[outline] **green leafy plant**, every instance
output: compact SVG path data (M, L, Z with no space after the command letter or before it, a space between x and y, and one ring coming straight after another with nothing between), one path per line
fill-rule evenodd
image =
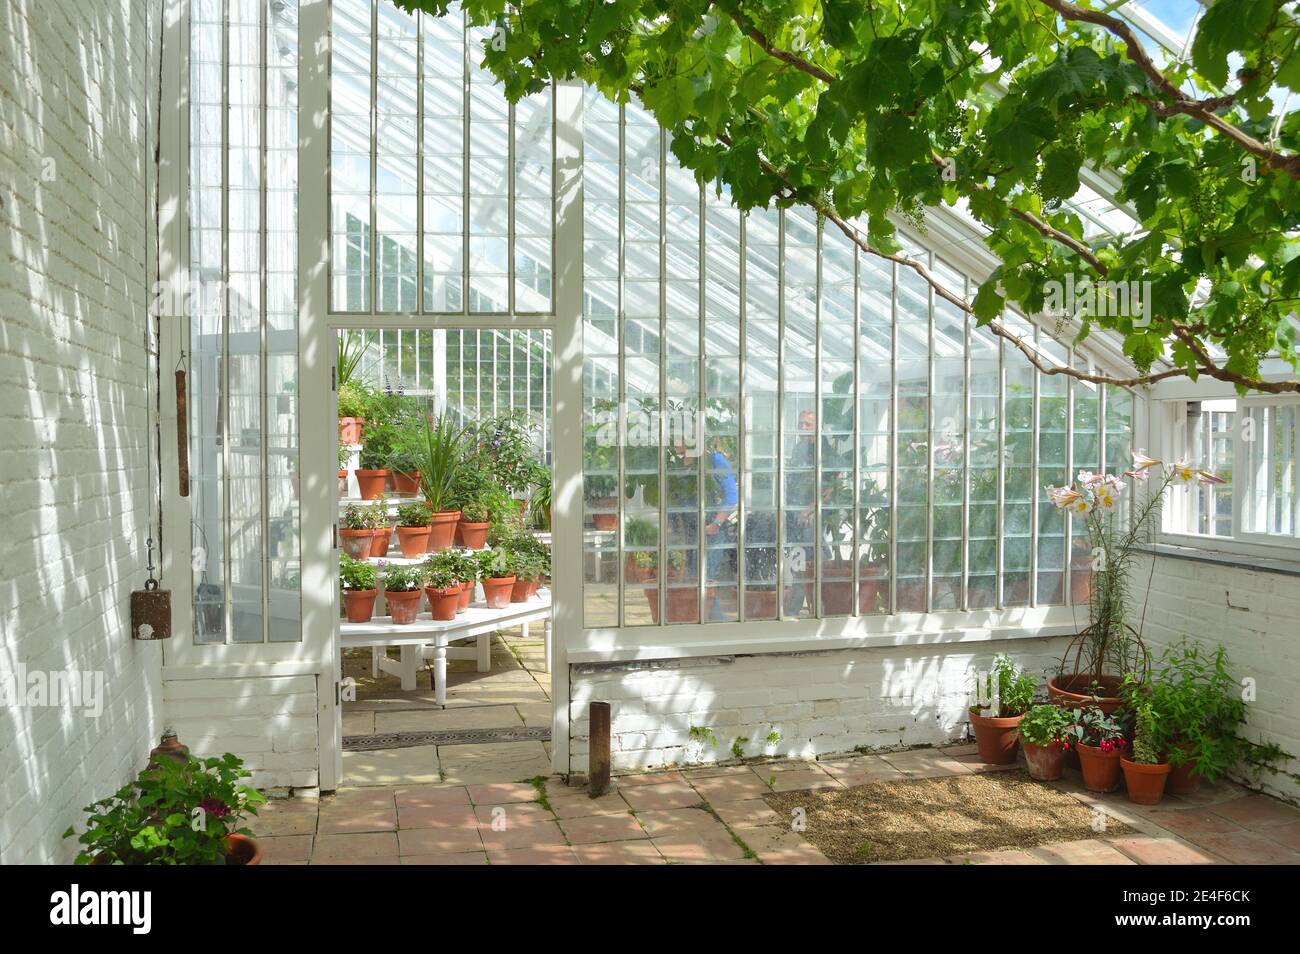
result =
M1060 744L1070 723L1070 715L1058 705L1042 704L1029 709L1019 724L1019 732L1021 740L1042 747Z
M688 727L688 735L691 739L703 744L707 744L711 747L716 747L717 742L714 734L711 728L706 726L692 726Z
M383 568L381 576L383 587L386 591L407 592L420 589L423 585L424 577L420 566L391 563L387 563Z
M343 392L345 388L352 388L358 385L357 377L365 350L363 337L358 333L350 330L339 331L337 338L336 371L336 381L340 396L340 416L358 416L358 415L342 415Z
M1077 708L1071 711L1067 724L1062 734L1063 744L1067 749L1070 745L1085 744L1108 752L1124 748L1127 743L1124 721L1122 710L1112 715L1108 715L1098 706L1089 706L1081 709Z
M345 508L341 520L341 528L352 530L372 529L370 522L369 508L351 502Z
M522 496L528 493L538 479L540 459L530 424L524 411L517 411L509 414L483 420L474 427L477 457L498 483L510 494Z
M1166 750L1169 763L1176 765L1190 764L1195 772L1212 782L1238 763L1246 745L1236 732L1246 722L1246 707L1239 683L1229 674L1227 653L1222 645L1208 651L1189 639L1167 646L1159 659L1149 685L1149 701L1154 714L1157 744Z
M345 553L341 553L339 570L342 589L357 591L363 591L375 589L377 584L377 575L376 568L367 562L354 559Z
M730 749L732 756L737 759L743 759L745 755L744 745L750 741L749 737L739 736L733 740Z
M981 686L977 686L984 698L997 707L990 715L994 717L1011 717L1026 712L1032 702L1037 686L1037 679L1031 674L1026 672L1006 654L1000 654L994 657L992 665ZM980 713L984 706L978 704L971 707L972 712Z
M1077 339L1104 328L1118 336L1136 373L1125 378L1097 369L1065 368L1067 374L1103 384L1140 385L1171 377L1206 375L1246 389L1300 392L1300 380L1268 381L1260 363L1271 350L1300 368L1289 314L1300 289L1293 195L1300 176L1300 118L1287 106L1300 81L1295 13L1278 1L1206 4L1183 55L1164 55L1110 3L1083 6L1064 0L923 5L903 0L737 3L641 0L599 5L589 17L556 0L484 0L465 8L469 22L507 40L481 44L481 59L514 101L553 82L577 78L619 103L636 96L670 134L675 159L742 209L803 206L871 256L890 256L1037 366L1049 365L1003 321L1003 315L1060 310L1078 325ZM959 204L979 224L971 237L1002 262L969 298L946 287L895 235L899 219L923 231L926 209ZM1111 230L1085 229L1083 181L1092 169L1113 172L1128 219ZM1068 281L1144 287L1145 308L1055 305L1050 294ZM398 7L444 13L451 0L397 0Z
M420 568L426 584L438 588L445 588L458 585L474 578L472 574L476 573L476 569L467 571L467 560L472 561L473 557L467 557L450 548L428 555Z
M423 503L416 502L400 506L397 511L397 526L405 528L424 528L430 525L432 517L429 507Z
M549 468L545 468L545 479L536 483L530 497L529 508L529 520L532 525L542 530L551 530L552 492L552 480Z
M227 865L229 836L235 833L251 837L251 831L241 825L246 815L256 815L258 806L266 802L265 796L242 782L246 776L241 759L227 752L224 756L200 759L189 755L182 764L164 757L111 796L86 807L87 828L79 837L71 826L64 833L65 838L75 837L83 847L76 858L76 864L149 865Z
M367 529L381 530L391 526L389 515L389 502L386 496L382 496L364 508L363 518Z
M338 389L338 417L364 418L369 397L366 388L357 381L349 381L340 385Z
M454 424L450 416L445 414L432 421L425 421L418 450L421 488L425 501L434 513L452 510L452 491L461 468L465 465L463 460L465 445L463 429Z
M505 577L511 575L509 553L500 547L493 547L476 552L473 557L477 562L477 572L480 579L489 579Z

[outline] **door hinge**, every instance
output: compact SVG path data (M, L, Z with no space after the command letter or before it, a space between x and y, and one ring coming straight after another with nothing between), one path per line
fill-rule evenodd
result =
M341 682L336 680L335 685L335 696L336 706L341 705Z
M332 549L339 549L339 530L337 522L332 525Z
M337 390L337 385L336 381L337 377L337 366L331 366L331 391L333 392Z

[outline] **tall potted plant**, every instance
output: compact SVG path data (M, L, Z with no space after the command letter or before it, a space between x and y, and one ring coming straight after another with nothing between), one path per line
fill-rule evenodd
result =
M458 474L464 463L465 442L463 428L456 426L447 413L432 421L426 420L418 447L421 490L432 513L432 526L429 542L430 551L451 546L460 513L454 506L453 491Z
M1164 469L1130 520L1119 503L1126 484L1119 476L1080 471L1075 486L1045 488L1054 506L1084 521L1093 553L1088 626L1068 643L1058 675L1048 681L1049 697L1059 704L1071 706L1095 706L1110 714L1119 709L1121 676L1130 672L1143 682L1150 671L1150 657L1139 633L1130 622L1130 592L1134 561L1151 536L1161 508L1164 493L1171 484L1196 482L1223 483L1220 478L1180 463ZM1163 464L1139 451L1134 456L1134 467L1124 475L1140 483Z
M1131 674L1127 674L1123 686L1126 707L1133 713L1134 725L1131 759L1121 756L1120 763L1124 776L1128 799L1134 803L1148 805L1158 804L1162 799L1170 769L1169 765L1162 757L1159 719L1149 693Z
M1197 790L1202 779L1213 781L1237 764L1245 746L1237 731L1246 720L1246 704L1242 697L1240 684L1229 674L1226 650L1221 645L1208 652L1192 640L1184 640L1166 647L1159 660L1149 688L1151 704L1157 716L1171 771L1167 789L1174 794L1186 794Z
M185 753L153 761L136 779L108 797L86 807L87 829L78 836L71 826L64 833L64 838L76 837L82 846L75 862L80 865L260 865L262 854L250 830L243 825L246 816L254 815L267 798L243 782L247 775L239 758L231 754L201 759Z
M353 558L344 552L340 554L340 580L346 617L350 623L368 623L373 617L374 606L378 595L376 570L373 565Z
M988 764L1008 764L1015 761L1020 723L1032 702L1038 682L1033 675L1024 671L1005 653L995 657L988 673L977 680L977 701L968 711L981 759Z

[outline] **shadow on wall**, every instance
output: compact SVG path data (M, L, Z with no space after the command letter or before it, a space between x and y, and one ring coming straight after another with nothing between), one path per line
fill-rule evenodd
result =
M145 273L147 202L153 163L145 129L155 89L161 0L93 0L75 5L12 0L4 5L0 60L7 72L0 135L0 211L6 251L0 269L0 379L3 389L3 495L0 510L7 543L0 551L0 737L0 762L5 770L0 796L0 863L64 861L76 852L60 835L91 801L109 794L141 769L159 728L161 645L129 639L129 591L142 583L148 519L145 324L148 282ZM40 696L48 674L79 692L79 698Z

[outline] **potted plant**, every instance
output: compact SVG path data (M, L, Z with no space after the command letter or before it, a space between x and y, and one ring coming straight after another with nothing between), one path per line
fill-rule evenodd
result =
M532 598L535 594L541 579L549 568L549 551L543 542L529 535L525 535L516 539L509 548L509 568L516 578L512 588L511 602L523 602Z
M1033 675L1024 671L1006 654L1000 654L995 657L987 675L977 680L977 703L970 707L969 714L981 758L987 764L1009 764L1015 760L1019 724L1031 704L1038 683Z
M368 421L363 430L363 444L359 458L359 466L356 473L360 495L363 500L376 500L384 494L389 474L387 466L389 458L392 452L393 428L389 421Z
M1137 804L1150 805L1158 804L1162 799L1170 768L1169 764L1161 758L1161 742L1157 714L1149 692L1132 674L1127 674L1123 686L1126 707L1133 713L1134 725L1131 759L1121 756L1120 762L1129 800Z
M1121 771L1119 761L1126 746L1124 730L1120 720L1122 710L1108 713L1099 706L1089 705L1073 710L1065 732L1065 748L1073 747L1078 753L1084 786L1091 791L1102 793L1111 792L1117 789Z
M1176 795L1197 791L1202 779L1215 780L1239 762L1244 744L1236 731L1246 720L1246 705L1241 696L1240 684L1229 674L1226 650L1220 645L1208 653L1194 641L1184 640L1166 647L1159 660L1156 672L1149 684L1150 699L1171 770L1168 780L1168 790Z
M393 624L403 625L413 623L418 613L421 599L423 580L421 570L417 567L389 563L383 568L382 577L384 596Z
M539 464L534 477L535 482L529 505L529 520L532 525L543 531L549 531L551 527L552 493L552 477L550 469L543 464Z
M389 503L386 497L382 495L366 509L366 521L371 530L373 537L373 541L369 555L374 558L381 558L387 556L393 530L388 513Z
M479 565L474 552L464 548L453 548L445 551L449 558L454 575L461 581L461 592L457 608L457 613L463 613L468 609L478 580Z
M624 567L624 577L626 582L651 582L657 577L659 535L657 524L643 517L629 517L625 523L623 545L625 550Z
M430 554L423 567L423 576L425 587L425 594L429 600L432 618L441 621L452 621L457 614L461 590L461 582L441 553Z
M490 473L472 463L459 469L452 491L450 505L460 511L460 518L455 529L455 543L478 551L485 545L490 522L489 504L493 499L495 484Z
M428 542L431 526L431 514L428 507L422 503L411 503L399 507L397 511L397 536L402 555L407 558L418 558L428 550Z
M370 556L375 537L368 508L363 508L356 504L349 504L345 509L340 522L339 537L340 547L344 554L356 560L367 560Z
M378 593L376 568L367 562L354 559L344 551L340 556L340 580L342 588L344 606L347 620L352 623L365 623L372 619L375 603Z
M1054 781L1061 777L1064 765L1064 735L1070 720L1067 712L1054 704L1042 704L1030 708L1019 724L1019 736L1029 773L1035 779L1043 781Z
M348 473L347 466L350 456L350 451L344 446L341 443L338 447L338 473L337 475L339 483L338 496L341 498L346 496L348 488L347 483L347 477Z
M1089 625L1068 644L1058 675L1048 681L1049 695L1054 702L1075 707L1096 706L1111 714L1120 707L1120 676L1131 672L1144 681L1150 670L1150 659L1139 632L1129 623L1129 585L1133 575L1133 562L1151 538L1165 492L1171 484L1195 482L1222 483L1222 479L1180 463L1166 469L1130 521L1119 505L1125 485L1121 477L1080 471L1075 486L1045 488L1055 507L1084 520L1095 567L1090 578ZM1134 467L1124 475L1140 483L1162 463L1140 452L1134 454Z
M177 756L156 759L131 782L110 796L86 807L87 829L78 836L70 826L62 837L76 837L82 847L75 864L112 865L257 865L263 856L250 830L242 825L246 815L254 815L266 799L261 793L243 783L247 775L239 758L231 754L199 759L183 751Z
M477 561L477 574L483 585L485 602L488 607L496 609L506 608L510 602L513 588L516 578L511 571L511 562L509 553L500 547L478 550L474 557Z
M362 340L353 332L344 332L339 334L336 370L338 391L337 410L339 421L339 441L341 445L354 446L360 442L367 398L366 388L355 377L363 351Z
M386 467L390 474L394 493L415 496L420 490L419 460L417 452L403 437L389 453L386 460Z
M418 448L422 491L427 505L432 513L432 525L429 543L430 550L438 550L451 546L456 525L460 518L460 512L454 507L453 491L459 471L464 465L462 458L465 450L464 431L453 423L449 415L444 414L433 421L425 421Z

